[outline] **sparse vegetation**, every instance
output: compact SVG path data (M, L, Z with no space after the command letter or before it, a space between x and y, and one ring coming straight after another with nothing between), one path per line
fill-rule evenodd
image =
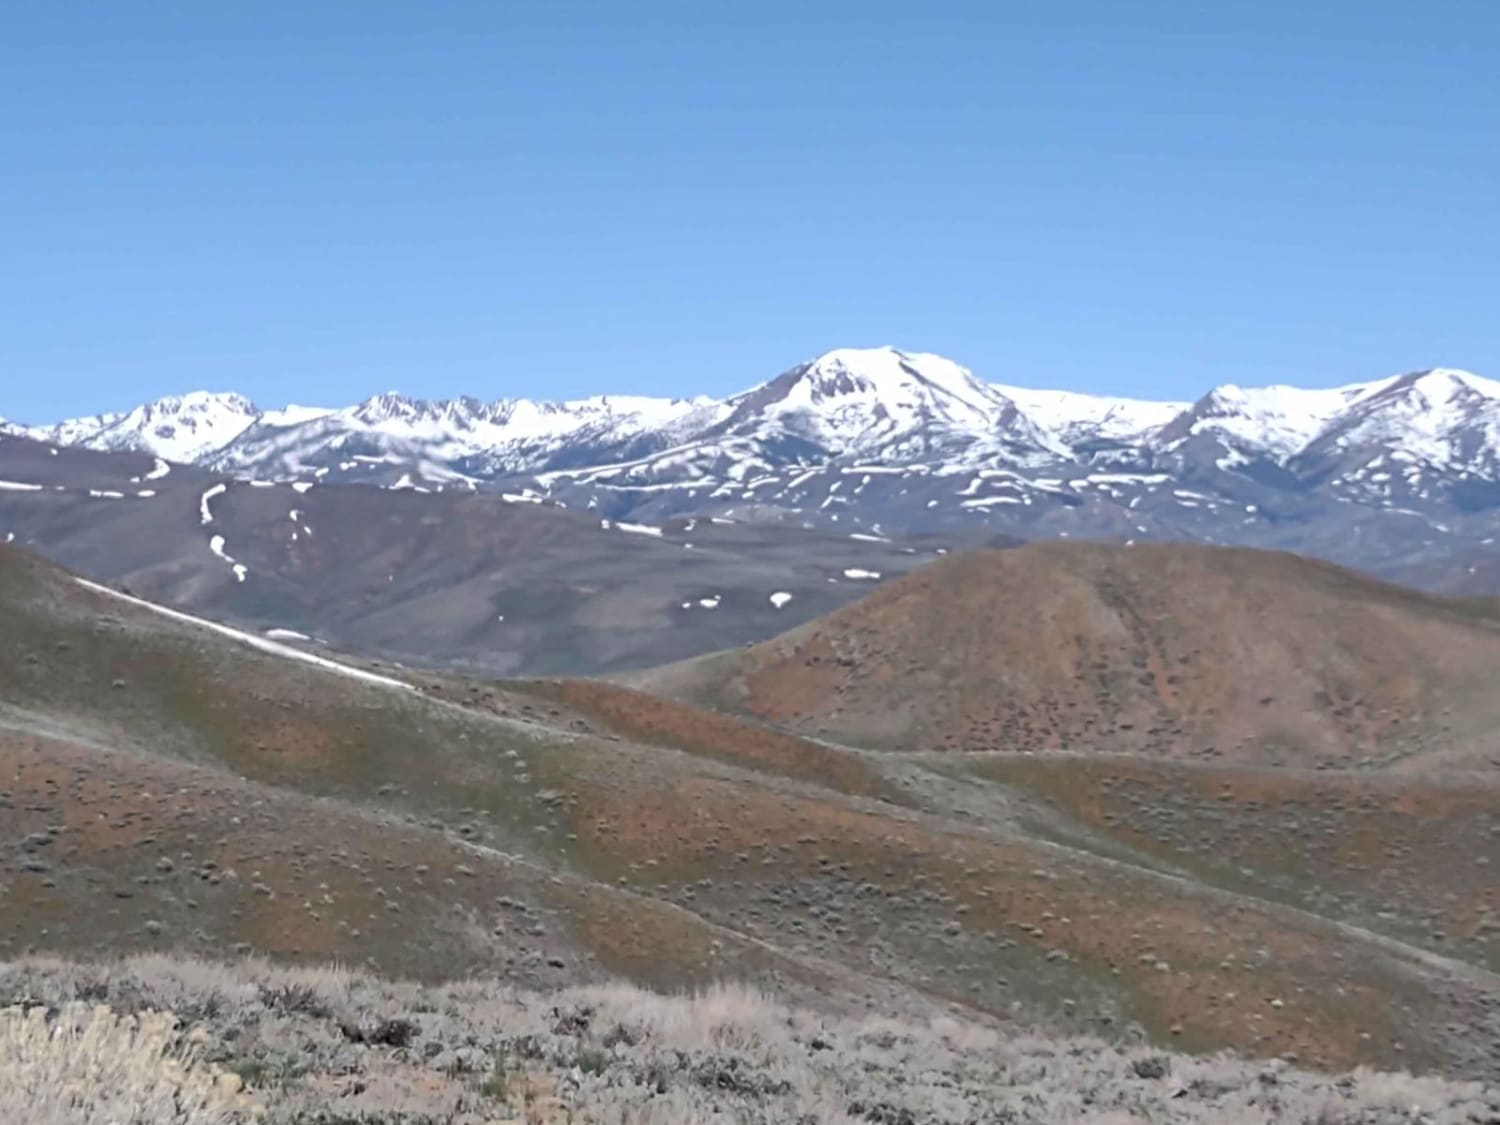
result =
M242 1092L239 1076L206 1062L199 1056L209 1034L201 1029L180 1035L174 1015L148 1009L124 1015L105 1007L72 1000L52 1008L41 1004L15 1005L0 1009L0 1104L10 1125L233 1125L258 1118L259 1103Z
M148 956L109 965L35 960L0 965L0 1002L27 1004L7 1010L0 1078L6 1106L26 1105L29 1090L69 1091L81 1080L100 1098L136 1090L152 1092L79 1115L66 1100L39 1101L14 1125L134 1124L231 1125L261 1111L266 1122L457 1125L497 1122L684 1125L706 1121L849 1125L915 1123L1317 1122L1321 1125L1492 1123L1500 1112L1500 1088L1366 1071L1334 1077L1304 1072L1284 1063L1254 1064L1221 1057L1192 1058L1086 1040L1013 1035L953 1019L834 1018L786 1007L751 987L723 984L692 995L664 996L621 984L548 992L526 992L479 980L426 988L334 969L280 969L256 961L230 965ZM152 1010L168 1006L203 1017L191 1032ZM408 1036L363 1035L358 1029L398 1025ZM87 1006L83 996L105 999L114 1010ZM277 1069L288 1056L301 1061L294 1073ZM253 1075L247 1094L230 1072Z
M1160 1082L1192 1073L1184 1059L1226 1051L1332 1073L1367 1067L1490 1082L1500 1079L1500 983L1494 968L1496 827L1479 780L1373 769L1309 771L1155 761L1127 754L1034 756L858 751L787 736L631 691L551 684L510 687L413 674L419 692L388 692L256 654L188 626L91 598L38 560L25 570L0 565L0 609L21 650L0 648L8 711L0 728L0 960L47 952L82 960L140 954L265 956L283 964L343 963L432 985L479 972L496 979L475 996L560 997L558 990L621 977L654 989L704 990L731 974L822 1011L883 1014L918 1028L943 1009L1066 1041L1087 1036L1172 1060ZM619 1086L620 1058L637 1059L657 1113L688 1066L696 1089L789 1111L799 1078L755 1063L667 1055L641 1021L575 1004L551 1018L435 1033L443 987L398 1003L342 1003L299 975L251 975L249 992L192 980L173 994L134 995L127 976L94 974L75 998L130 1014L151 1006L226 1032L215 1062L280 1103L380 1059L400 1061L406 1078L495 1106L575 1105L569 1081ZM823 1074L862 1120L902 1120ZM805 1048L832 1063L841 1040ZM132 690L108 690L123 669ZM262 1029L304 1029L265 1040Z

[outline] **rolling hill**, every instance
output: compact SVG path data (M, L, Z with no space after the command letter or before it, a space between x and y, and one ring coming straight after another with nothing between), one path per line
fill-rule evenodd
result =
M1500 661L1500 607L1486 601L1445 599L1391 586L1327 564L1271 552L1178 545L1116 546L1057 542L951 556L885 586L863 600L762 644L646 674L635 682L652 690L748 715L794 732L882 750L1030 751L1068 750L1293 767L1500 768L1500 696L1492 688Z
M1294 1054L1309 1067L1372 1065L1494 1077L1500 1003L1495 889L1479 863L1445 871L1433 848L1498 861L1493 777L1470 777L1459 792L1419 776L1273 771L1223 778L1195 765L1170 820L1158 821L1141 796L1164 782L1080 766L1098 797L1070 805L1071 783L1024 769L1028 755L927 755L843 749L608 684L579 681L487 682L311 652L197 620L77 579L29 554L0 549L0 867L0 958L36 951L71 955L250 952L292 962L341 962L428 980L485 971L531 989L618 975L672 989L735 976L828 1008L931 1014L956 1006L978 1021L1267 1057ZM1339 823L1304 819L1322 792L1335 792L1326 815L1358 827L1385 808L1389 835L1318 862L1317 834ZM1370 873L1369 847L1405 848L1390 883ZM1216 837L1244 870L1206 861L1194 849Z

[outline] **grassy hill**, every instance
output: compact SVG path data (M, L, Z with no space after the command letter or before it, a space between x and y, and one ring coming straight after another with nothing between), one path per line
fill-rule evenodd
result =
M192 621L84 584L28 554L0 549L0 866L0 955L252 952L287 961L364 965L380 973L434 980L483 972L532 989L617 977L668 989L737 978L830 1010L899 1012L920 1020L946 1010L986 1024L1125 1039L1138 1035L1191 1052L1227 1049L1335 1068L1364 1064L1475 1076L1493 1073L1500 991L1482 918L1500 905L1475 873L1497 850L1490 802L1392 794L1389 807L1450 819L1477 866L1450 878L1424 852L1388 887L1369 863L1345 879L1338 861L1310 871L1340 903L1277 881L1276 857L1264 852L1280 806L1247 783L1234 804L1219 805L1216 779L1162 823L1139 823L1127 789L1118 808L1101 797L1070 804L1071 783L987 756L919 755L841 748L610 685L557 681L498 685L291 650ZM1254 879L1192 854L1218 832L1237 847ZM1346 789L1350 816L1365 816L1369 790ZM1425 879L1433 888L1405 903L1394 893Z

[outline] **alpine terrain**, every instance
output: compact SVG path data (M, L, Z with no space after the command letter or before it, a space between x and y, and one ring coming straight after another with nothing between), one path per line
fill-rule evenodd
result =
M47 444L143 453L231 477L281 482L365 482L393 489L480 490L547 500L614 521L658 526L677 516L713 516L874 535L997 533L1024 538L1170 540L1289 549L1449 592L1489 592L1500 579L1487 551L1500 529L1500 384L1459 370L1433 369L1327 389L1215 386L1195 402L1151 402L990 383L942 356L886 348L833 350L727 400L608 396L557 404L526 399L425 401L387 393L350 407L261 409L240 395L197 393L147 404L126 412L12 429Z

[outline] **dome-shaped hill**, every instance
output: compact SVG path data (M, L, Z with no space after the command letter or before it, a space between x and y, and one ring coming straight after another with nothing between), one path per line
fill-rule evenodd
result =
M652 673L646 686L746 713L797 731L881 749L993 751L1068 749L1205 757L1283 765L1500 765L1500 739L1492 734L1500 717L1500 617L1489 603L1437 598L1381 583L1330 565L1280 553L1178 545L1115 546L1052 542L952 556L881 588L865 599L764 644Z

